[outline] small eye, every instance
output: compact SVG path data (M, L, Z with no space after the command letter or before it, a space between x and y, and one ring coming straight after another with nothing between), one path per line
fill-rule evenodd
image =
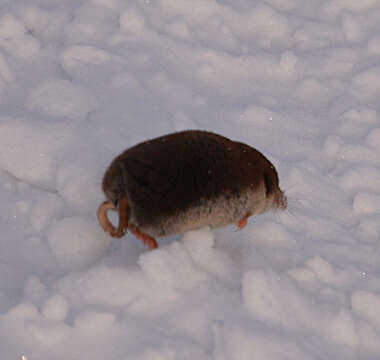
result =
M268 196L272 191L274 186L273 182L271 178L268 174L264 174L264 182L266 189L266 196Z

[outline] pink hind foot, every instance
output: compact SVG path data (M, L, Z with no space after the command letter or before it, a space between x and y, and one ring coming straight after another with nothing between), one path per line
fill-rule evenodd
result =
M155 239L152 237L139 231L137 228L132 225L129 225L128 229L139 239L146 245L148 246L150 250L153 250L159 247Z
M125 196L120 199L118 208L119 216L119 223L118 228L115 228L109 220L107 214L108 210L112 209L116 209L115 205L112 202L108 201L103 202L99 207L97 215L99 223L103 227L104 231L108 232L112 237L120 238L126 233L128 226L128 201Z

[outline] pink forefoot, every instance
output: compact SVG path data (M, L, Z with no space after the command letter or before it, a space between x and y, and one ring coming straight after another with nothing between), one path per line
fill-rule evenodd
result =
M251 215L249 212L244 218L237 223L237 227L238 231L242 230L247 224L248 223L248 219Z

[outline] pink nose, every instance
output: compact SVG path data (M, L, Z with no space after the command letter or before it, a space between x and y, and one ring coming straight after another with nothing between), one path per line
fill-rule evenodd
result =
M278 208L282 210L285 210L287 207L287 198L281 190L280 189L275 193L274 197L274 201Z

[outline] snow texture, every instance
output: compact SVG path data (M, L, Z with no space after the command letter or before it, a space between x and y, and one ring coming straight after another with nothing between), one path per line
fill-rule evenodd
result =
M183 360L264 360L378 359L380 355L380 75L380 0L190 0L65 0L3 0L0 6L0 212L0 359ZM100 186L106 166L118 153L142 140L189 128L210 130L258 148L274 163L289 201L288 210L254 217L240 233L233 226L213 231L206 228L159 240L159 250L149 251L130 233L121 239L113 239L103 232L96 220L96 208L105 199Z

